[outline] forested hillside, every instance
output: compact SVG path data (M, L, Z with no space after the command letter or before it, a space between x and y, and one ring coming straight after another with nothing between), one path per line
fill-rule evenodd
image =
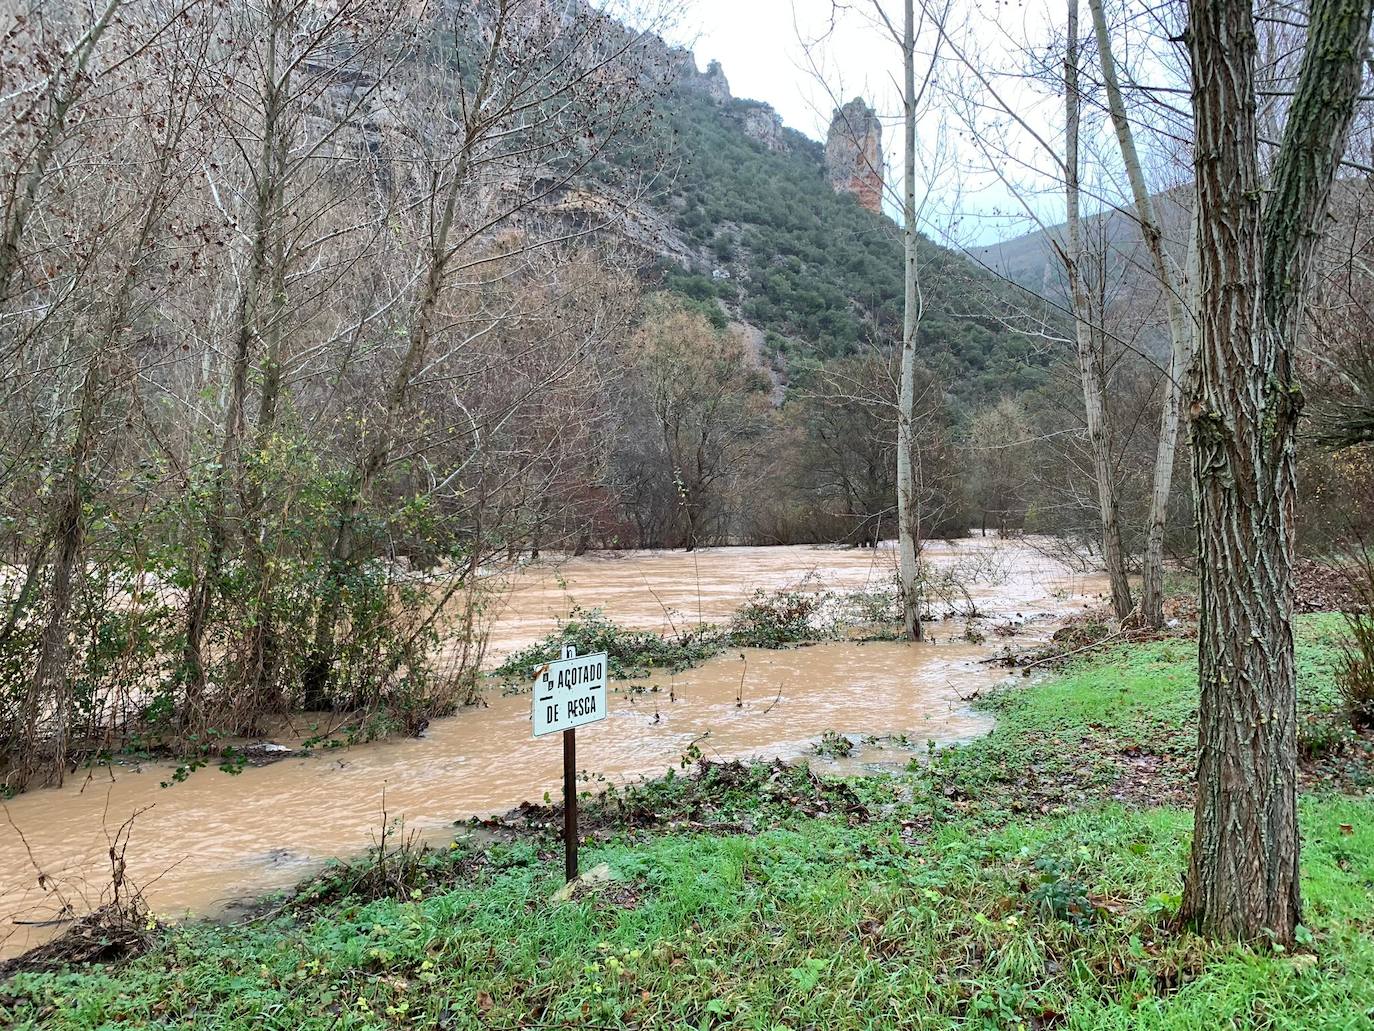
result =
M1024 288L1066 305L1067 299L1063 266L1055 251L1054 242L1065 234L1063 224L1045 226L974 250L970 256L982 266ZM1155 285L1149 282L1149 256L1142 239L1137 216L1125 205L1105 205L1101 211L1085 219L1085 252L1092 264L1113 269L1114 289L1119 293L1148 293ZM1167 252L1179 267L1187 265L1192 197L1186 188L1158 192L1150 197ZM1158 289L1154 289L1151 303L1157 300Z
M755 102L735 99L721 106L697 91L678 89L664 102L660 132L671 139L671 162L660 203L697 256L687 269L676 265L667 275L672 289L696 299L720 299L737 317L765 331L770 349L788 361L847 357L866 345L890 345L900 334L902 290L901 235L891 219L866 211L851 196L835 192L826 180L822 145L788 128L772 148L744 131ZM922 269L925 304L921 343L927 366L961 402L975 403L1035 387L1045 381L1046 360L1041 342L1025 333L1026 323L1007 315L1027 308L1027 298L957 254L924 239ZM1039 313L1031 300L1031 315L1055 319L1050 307Z

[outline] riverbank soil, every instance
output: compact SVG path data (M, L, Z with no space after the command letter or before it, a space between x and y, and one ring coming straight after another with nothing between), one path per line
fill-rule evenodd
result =
M996 729L969 744L942 749L903 772L836 781L799 764L699 763L690 755L671 777L589 801L583 863L597 878L562 896L556 810L527 806L448 849L419 854L395 844L387 857L338 866L257 917L234 925L194 924L161 930L143 955L117 964L14 975L0 986L0 1025L19 1028L174 1027L1023 1028L1366 1028L1374 1021L1374 740L1344 729L1332 677L1341 625L1338 617L1312 616L1298 621L1303 760L1303 923L1296 951L1205 942L1175 924L1188 844L1196 694L1195 641L1177 637L1109 649L993 695Z

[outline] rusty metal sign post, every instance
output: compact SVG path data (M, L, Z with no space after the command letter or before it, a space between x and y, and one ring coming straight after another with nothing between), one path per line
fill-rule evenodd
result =
M578 875L578 823L576 773L576 727L603 720L607 717L607 653L578 656L573 645L563 644L561 659L548 663L536 670L532 692L532 714L533 736L537 738L561 732L563 736L565 879L571 883Z

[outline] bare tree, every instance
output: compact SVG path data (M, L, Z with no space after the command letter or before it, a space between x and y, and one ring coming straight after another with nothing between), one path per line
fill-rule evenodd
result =
M1260 167L1256 99L1256 27L1250 0L1193 0L1188 9L1188 37L1193 69L1199 233L1198 376L1189 406L1198 512L1201 581L1199 755L1194 834L1182 908L1183 917L1218 937L1256 939L1268 934L1284 946L1292 943L1300 912L1295 668L1292 630L1296 423L1303 401L1293 362L1311 261L1365 71L1371 19L1370 0L1320 0L1313 4L1305 51L1266 199Z
M699 314L659 300L631 342L627 356L632 371L626 400L631 408L647 415L647 425L636 420L626 442L648 462L648 499L663 514L669 542L689 549L727 537L751 460L762 442L768 407L765 384L759 374L747 366L740 340L713 327ZM631 442L642 434L638 447Z
M30 547L29 581L14 601L5 630L6 638L25 617L37 571L42 565L46 599L33 668L17 722L24 739L11 745L21 757L9 777L20 786L37 775L62 783L74 718L69 659L73 599L85 582L86 541L97 512L96 470L112 418L112 395L126 388L138 363L139 323L166 288L164 278L178 248L162 231L164 220L193 173L185 160L188 139L200 129L195 87L209 69L207 22L184 8L150 5L110 30L113 4L80 36L78 78L100 69L103 81L100 90L80 89L70 82L40 134L45 142L23 160L32 162L26 187L7 209L10 230L35 232L34 220L69 218L61 235L77 243L61 260L50 249L47 262L61 279L30 279L16 294L26 297L42 315L15 342L22 349L38 349L78 372L70 413L60 404L54 412L48 464L53 488L46 500L45 524ZM169 91L144 93L134 105L116 100L115 93L158 61L170 68ZM117 156L137 167L137 175L99 178L59 160L75 145L87 159L113 166ZM35 186L58 160L49 189L67 200L59 208ZM101 127L63 138L65 120L77 119ZM4 245L12 258L19 254L19 235ZM109 46L98 54L92 49L103 37Z
M1124 550L1122 546L1118 498L1110 452L1106 402L1105 338L1098 321L1093 318L1082 269L1082 245L1079 148L1082 104L1079 85L1078 26L1078 0L1069 0L1064 71L1065 135L1064 175L1067 211L1065 247L1062 254L1074 315L1075 340L1084 400L1087 431L1099 501L1103 555L1110 582L1113 608L1118 619L1126 619L1134 609L1126 573Z
M1140 610L1144 622L1155 627L1163 625L1164 540L1178 443L1182 389L1190 371L1192 356L1192 323L1183 303L1186 290L1165 249L1163 235L1145 179L1119 82L1116 64L1102 0L1089 0L1107 100L1135 207L1136 217L1167 311L1171 359L1166 373L1142 567Z
M1018 201L1028 219L1039 228L1063 273L1065 319L1033 323L1030 330L1053 343L1071 346L1083 403L1079 437L1085 441L1096 512L1097 534L1111 589L1113 612L1124 620L1136 610L1131 594L1121 512L1121 474L1113 447L1119 434L1111 409L1113 362L1108 348L1129 349L1106 324L1109 278L1104 241L1092 239L1089 230L1102 228L1100 219L1084 220L1083 193L1101 204L1100 176L1084 177L1084 103L1077 5L1071 2L1061 51L1057 42L1047 51L1028 48L1013 71L998 72L942 28L944 48L961 74L945 75L941 86L951 112L963 124L965 137L986 171ZM1060 147L1002 80L1038 82L1064 105L1064 141ZM1046 220L1038 198L1049 182L1064 189L1065 222L1059 226ZM1065 322L1070 323L1071 338L1063 339Z
M199 723L206 675L203 651L207 619L231 557L231 519L258 586L244 658L255 695L274 690L268 685L278 680L276 615L271 604L270 546L262 519L267 486L252 470L252 455L261 454L278 429L291 361L288 351L339 274L340 263L324 255L348 231L336 223L343 210L343 196L326 182L327 171L344 159L336 150L354 122L365 115L398 55L390 10L369 0L349 0L328 10L297 0L273 0L259 7L237 7L231 12L238 46L231 59L238 91L219 106L226 167L242 179L211 175L227 221L247 226L237 234L243 250L235 304L227 326L228 384L216 457L204 509L206 546L188 595L183 674L190 691L184 715L190 725ZM255 367L260 370L255 431L248 441L250 379ZM340 81L364 83L338 101ZM238 513L231 512L231 490L238 494Z
M427 185L422 200L421 256L405 328L406 342L385 390L379 412L368 427L338 515L312 653L303 676L307 708L323 708L339 611L339 594L358 561L355 529L365 500L379 474L393 461L403 412L424 371L433 343L443 332L443 302L456 277L469 276L469 289L506 278L532 253L585 238L609 227L618 211L573 231L557 225L536 232L524 217L543 198L556 196L586 175L591 164L639 125L648 91L637 51L644 38L591 11L559 15L503 1L460 22L459 36L482 41L471 72L472 87L459 80L451 129L421 143L418 165ZM497 308L468 331L467 339L445 343L458 352L520 315L517 309ZM576 351L554 379L565 375L586 352Z
M916 33L914 0L904 0L901 44L903 59L903 188L902 193L904 294L900 384L896 457L897 467L897 517L899 537L899 570L903 591L903 627L908 640L918 640L922 638L919 553L921 514L917 498L918 473L913 430L917 336L920 320L920 293L916 215L916 127L919 98L916 83Z
M1032 478L1030 454L1035 435L1023 403L1016 398L1004 398L973 413L965 457L969 467L972 502L979 514L982 532L985 536L991 519L1001 534L1020 527L1025 517L1026 501Z
M0 43L19 88L0 99L0 221L5 273L0 331L14 373L1 389L0 542L19 575L0 577L0 775L15 788L137 734L201 758L306 698L339 711L328 724L363 736L410 728L470 697L480 650L480 564L509 540L540 540L578 526L571 493L596 490L608 510L603 448L575 402L607 378L637 306L642 255L616 235L626 212L643 196L644 169L614 148L641 134L646 99L678 71L663 41L589 6L486 0L446 14L374 2L122 0L90 10L46 7ZM467 637L455 667L439 643L451 618Z
M92 87L91 67L106 34L125 0L110 0L70 43L60 38L51 51L47 40L29 37L30 25L15 30L16 43L33 48L12 66L16 71L29 73L33 81L19 83L8 99L13 107L6 139L9 174L5 175L3 230L0 234L0 304L11 300L12 280L20 259L21 241L50 174L55 156L69 138L72 114Z
M924 298L921 275L921 208L918 204L919 165L918 130L940 62L949 7L947 3L915 4L914 0L903 0L896 15L883 0L870 0L856 9L897 49L902 59L900 90L902 140L901 153L901 191L893 198L901 213L903 256L903 309L895 465L899 576L902 588L903 632L909 641L922 639L921 611L922 469L916 425L921 402L917 386ZM813 73L835 98L823 76L811 42L806 47ZM836 20L846 8L836 3L832 8ZM922 54L920 46L927 36L931 41L928 52ZM881 169L868 169L881 180Z

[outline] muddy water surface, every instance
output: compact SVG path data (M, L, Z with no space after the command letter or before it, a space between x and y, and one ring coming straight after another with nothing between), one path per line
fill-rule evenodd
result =
M529 737L529 696L493 694L488 704L433 723L425 736L295 758L230 777L209 768L166 790L168 768L150 764L95 773L64 788L31 792L10 801L0 823L0 955L14 954L54 933L52 927L28 923L52 918L59 903L54 885L79 907L98 901L109 872L109 836L136 811L127 857L129 874L159 915L214 914L234 902L294 883L329 856L353 854L373 841L385 812L433 840L453 834L452 821L505 809L559 788L561 753L556 741ZM961 700L1002 674L977 662L994 647L961 641L961 621L934 623L932 643L834 643L783 651L731 651L695 670L614 686L609 720L579 731L579 768L618 782L661 773L695 743L707 757L801 756L826 729L854 735L904 734L920 745L966 738L986 731L990 721ZM513 572L492 628L492 660L549 633L574 605L602 608L620 622L653 630L728 618L753 589L788 585L810 573L815 586L846 591L879 586L891 577L892 552L783 547L588 556ZM931 548L930 561L963 571L980 611L1025 622L1024 636L1044 636L1070 611L1097 599L1101 578L1078 575L1026 543L977 540ZM36 883L41 868L47 891Z

